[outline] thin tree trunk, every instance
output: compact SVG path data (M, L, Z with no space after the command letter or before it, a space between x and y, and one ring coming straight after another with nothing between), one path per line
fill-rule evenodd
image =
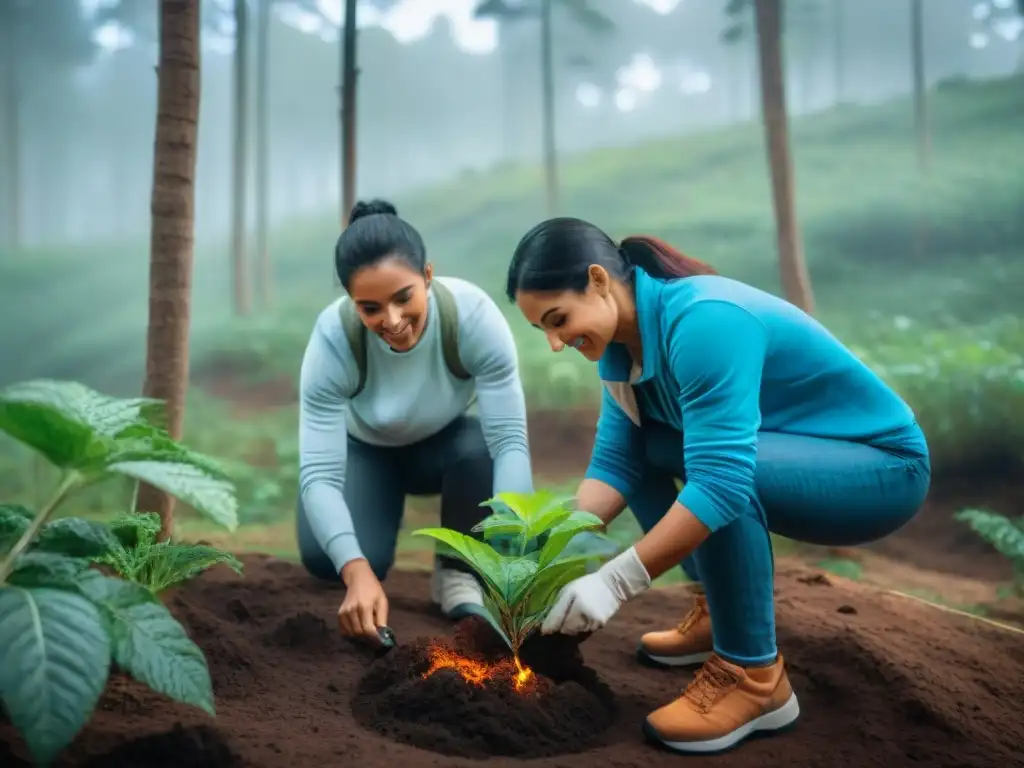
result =
M919 169L926 175L930 169L930 158L931 154L924 53L923 25L923 0L911 0L911 39L915 125Z
M501 155L502 162L510 162L516 154L515 139L516 134L515 127L516 114L515 105L515 86L518 70L511 51L512 43L511 20L501 21L499 44L499 58L501 85Z
M845 29L844 0L833 0L834 6L834 27L833 31L834 39L834 75L835 103L840 104L844 103L845 95Z
M258 261L256 273L258 301L261 308L266 309L273 304L273 280L268 241L269 193L269 141L268 109L269 93L269 31L273 0L258 0L257 35L255 140L256 144L255 197L256 256Z
M17 29L12 26L0 31L4 39L0 39L0 75L3 79L0 106L3 116L3 124L0 130L4 148L4 157L0 167L6 180L4 192L6 244L13 249L22 245L22 208L21 204L22 184L21 153L21 105L20 76Z
M756 0L756 21L764 129L772 186L776 223L781 279L786 299L810 314L814 312L814 301L810 280L804 258L802 240L795 208L794 177L790 149L782 54L782 16L780 0Z
M251 279L246 258L248 155L248 124L249 120L247 91L248 77L248 0L235 0L234 9L236 28L235 41L236 45L233 60L233 87L234 93L233 118L233 174L231 235L232 239L232 271L235 314L246 317L251 311Z
M158 103L154 151L154 170L151 203L151 235L149 316L144 394L167 402L167 429L176 440L181 437L189 369L188 347L194 246L194 201L200 91L200 0L161 0L159 28ZM163 539L173 534L174 497L151 486L141 483L136 501L136 510L160 513Z
M924 17L923 0L911 0L911 38L915 131L918 168L923 179L930 175L931 157L931 146L924 54ZM914 254L919 263L925 258L928 248L927 191L923 189L917 197L918 210L914 242Z
M547 212L549 216L556 216L559 209L559 192L556 127L552 26L552 0L542 0L541 23L542 112L543 126L543 158L545 173L545 181Z
M347 227L349 215L356 202L356 169L357 83L358 76L357 61L357 0L346 0L342 55L341 158L342 206L341 217L342 227Z

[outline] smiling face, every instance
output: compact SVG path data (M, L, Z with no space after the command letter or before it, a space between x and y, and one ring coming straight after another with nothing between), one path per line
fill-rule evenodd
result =
M391 257L357 270L350 278L348 292L356 306L362 321L368 330L378 335L395 351L403 352L412 349L420 339L427 320L428 288L432 273L432 266L428 263L422 273L414 269L403 258Z
M573 291L517 291L516 304L529 322L544 332L553 351L559 352L566 346L573 347L589 360L596 361L600 359L609 343L613 341L618 328L619 312L611 287L609 275L601 266L591 265L589 272L589 284L582 293Z

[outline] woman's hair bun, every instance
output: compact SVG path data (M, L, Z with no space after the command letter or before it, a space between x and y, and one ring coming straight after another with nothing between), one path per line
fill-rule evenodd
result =
M360 218L371 215L378 214L388 214L397 216L397 210L393 204L387 201L380 199L375 199L370 201L360 201L355 204L352 209L349 218L350 224Z

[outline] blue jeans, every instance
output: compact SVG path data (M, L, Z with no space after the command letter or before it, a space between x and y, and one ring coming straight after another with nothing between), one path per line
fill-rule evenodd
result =
M344 494L359 544L377 578L383 582L393 565L404 511L406 495L441 495L440 521L442 526L470 535L472 528L491 511L479 505L491 497L493 468L480 423L477 417L462 415L434 435L411 445L399 447L383 447L368 445L349 436ZM298 546L302 562L310 574L321 580L337 582L340 578L330 559L317 542L299 497L296 520ZM436 559L446 567L471 573L472 569L459 559L440 554Z
M769 531L800 542L831 546L851 546L874 541L895 532L914 516L924 500L930 483L930 464L923 434L908 450L888 450L856 442L761 431L758 437L755 489L744 512L732 522L711 534L681 565L689 577L703 585L712 622L715 653L743 667L771 663L777 656L773 593L773 555ZM646 468L639 490L626 501L644 532L648 531L666 514L678 495L675 479L685 481L681 434L669 426L649 423L643 427Z

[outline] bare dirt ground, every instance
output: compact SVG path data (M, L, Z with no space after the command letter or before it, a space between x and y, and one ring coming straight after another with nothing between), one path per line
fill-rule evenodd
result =
M168 701L129 680L115 676L91 722L57 765L115 768L150 766L215 768L339 765L471 767L487 756L493 765L529 765L568 768L602 765L630 768L677 765L680 758L644 744L640 726L647 713L681 693L693 671L648 669L635 663L634 650L639 633L674 622L690 605L681 588L653 590L624 608L605 629L592 635L580 647L586 668L567 680L537 676L535 685L515 693L510 678L498 675L478 687L447 667L430 674L425 651L434 638L450 643L454 630L429 604L426 574L395 572L387 581L398 648L381 660L340 638L334 621L341 590L314 582L295 564L261 556L247 556L244 578L219 567L174 593L167 603L207 654L217 696L218 719ZM802 706L802 719L793 731L749 743L714 760L732 767L920 764L940 768L1023 765L1018 748L1024 737L1024 654L1020 653L1024 635L804 568L780 567L777 579L779 643ZM0 765L13 768L29 765L12 726L0 722ZM558 717L563 738L552 738L542 724Z

